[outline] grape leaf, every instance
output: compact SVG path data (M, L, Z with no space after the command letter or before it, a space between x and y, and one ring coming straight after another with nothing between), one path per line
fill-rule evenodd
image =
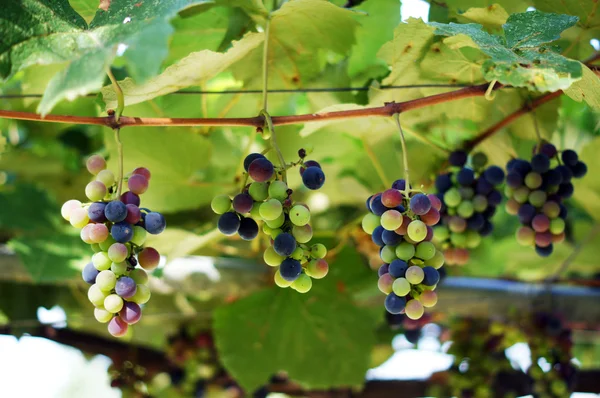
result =
M60 210L54 201L52 201L47 192L32 185L21 183L9 190L3 191L0 197L0 228L18 233L24 233L45 232L53 231L58 224ZM35 208L35 213L30 210Z
M564 91L566 95L579 102L584 101L591 107L596 110L600 110L600 77L586 66L581 64L583 75L582 79L572 84L569 88Z
M600 176L594 172L600 165L600 157L598 156L600 148L600 137L597 137L590 143L585 146L580 154L580 159L586 163L589 171L583 179L573 179L574 191L574 197L581 207L585 209L591 217L600 222Z
M482 26L478 24L451 24L430 23L437 28L435 34L447 36L455 36L460 35L453 43L455 48L463 46L476 46L491 58L484 63L482 67L484 77L489 81L496 80L504 84L540 91L554 91L567 88L582 76L581 67L577 61L567 59L543 45L559 38L560 32L576 23L576 17L566 15L548 14L535 11L511 15L503 26L505 37L492 35L482 30Z
M88 24L94 17L99 7L105 7L107 3L107 0L68 0L71 6L80 16L84 18Z
M250 392L265 384L271 375L285 369L290 378L307 388L316 389L340 386L355 386L362 385L369 362L370 353L375 341L368 313L356 307L348 297L330 289L323 289L313 285L310 295L302 295L290 289L273 288L258 292L234 303L217 309L214 315L214 329L217 349L225 367L246 391Z
M126 106L135 104L191 86L196 85L213 77L227 68L234 63L244 59L249 53L264 42L264 33L250 33L241 40L237 42L225 53L220 53L208 50L192 53L180 61L166 68L164 72L143 84L137 85L134 79L128 78L119 83L124 93ZM117 98L112 86L107 86L102 89L102 95L108 109L115 107Z
M489 6L481 8L470 8L465 12L460 14L461 19L480 24L487 28L500 28L508 19L509 15L501 5L497 4L493 4Z

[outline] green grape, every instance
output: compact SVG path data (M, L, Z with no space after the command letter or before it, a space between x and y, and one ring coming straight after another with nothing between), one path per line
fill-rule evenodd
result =
M72 226L76 228L80 229L84 227L89 223L89 219L87 209L83 208L73 208L69 215L69 221Z
M113 262L110 269L115 275L123 275L127 272L127 268L128 266L126 262L121 262L117 263Z
M437 295L434 291L425 291L418 298L424 307L429 308L435 306L438 300Z
M97 321L101 323L106 323L112 319L113 315L112 313L104 309L100 308L95 308L94 311L94 316Z
M414 320L420 319L424 313L424 308L421 302L417 300L413 299L414 300L410 300L406 303L405 312L406 316L411 319Z
M401 296L406 296L411 290L411 286L407 279L403 278L397 278L393 283L392 287L392 291L397 295L403 297Z
M96 284L100 290L107 292L111 291L115 287L116 281L116 276L112 271L108 270L104 270L99 273L96 278Z
M106 187L110 187L114 184L116 180L114 175L111 170L105 169L99 172L96 177L96 180L102 182Z
M123 304L123 299L119 296L115 294L110 294L105 298L104 303L104 307L108 312L115 313L119 312L123 307L124 303Z
M381 259L386 263L391 263L395 258L396 260L396 255L395 250L396 252L396 246L391 246L387 245L382 248L380 255Z
M553 219L559 216L560 212L560 207L557 202L550 201L552 202L548 202L543 205L543 213L549 217L551 219Z
M141 226L134 226L133 231L133 236L131 240L131 243L138 246L143 246L146 240L147 236L147 231Z
M130 272L129 276L137 283L135 284L146 284L148 281L148 275L144 269L140 268L135 268Z
M273 220L266 220L265 222L270 228L275 229L280 228L285 222L285 215L282 211L277 218Z
M453 232L451 235L450 240L454 246L461 248L465 247L467 242L467 238L466 234Z
M434 244L430 242L425 241L418 244L416 248L416 252L415 256L425 261L429 260L430 259L435 255L436 251Z
M249 187L248 192L255 202L256 201L261 202L267 199L268 195L269 197L268 190L268 184L264 182L253 182Z
M282 288L286 288L290 286L293 282L290 282L282 278L279 269L275 272L274 277L274 281L276 285Z
M542 184L542 177L539 173L533 172L529 172L526 176L524 181L526 186L531 189L535 189L539 188Z
M417 285L421 283L423 281L424 277L424 272L422 268L418 266L410 266L406 271L405 277L408 282L413 285Z
M269 236L272 234L273 229L269 227L265 222L262 227L262 232Z
M529 195L530 191L527 187L523 186L514 190L513 197L518 203L522 204L526 202L527 202Z
M434 239L438 242L442 242L448 239L450 235L450 232L448 227L444 225L439 225L434 227Z
M321 279L327 275L329 268L328 263L323 259L314 259L309 262L305 270L306 274L315 279Z
M518 243L524 246L527 246L535 244L535 232L532 228L525 226L523 226L516 230L516 239Z
M148 286L143 284L137 284L137 288L136 292L133 297L132 297L128 300L139 304L144 304L148 302L151 296L151 294L150 290Z
M444 256L442 252L438 250L437 249L433 257L425 262L424 265L427 266L431 266L437 269L441 268L443 265L445 260Z
M477 195L472 199L473 210L477 212L481 212L485 211L488 205L488 202L486 197L482 195ZM459 208L459 215L463 216L460 213L460 206Z
M507 185L506 185L504 189L504 192L505 196L509 198L513 196L514 192L513 188L512 188Z
M376 227L380 225L380 217L375 215L376 214L368 213L363 217L362 222L362 227L364 231L365 232L370 235L371 235Z
M444 204L445 202L448 207L457 207L460 203L462 199L460 192L457 188L450 188L444 195L443 200L444 198Z
M298 246L290 256L292 258L296 260L301 261L304 257L304 250L302 247Z
M99 307L103 306L105 297L106 297L107 293L101 291L97 284L92 284L88 290L88 298L89 300L94 306Z
M550 232L555 235L561 234L565 229L565 221L561 218L555 218L550 221Z
M544 191L538 190L537 190L530 193L528 199L531 204L536 207L542 207L546 201L547 197L547 195Z
M106 196L107 192L107 188L102 182L98 181L91 181L85 188L85 193L88 198L93 202L100 201Z
M284 256L281 256L275 252L274 248L271 246L264 251L263 258L266 264L273 267L279 266L281 263L285 258Z
M317 259L321 259L325 257L327 253L327 251L326 247L322 244L319 243L314 245L311 248L311 255L312 257Z
M466 219L472 216L474 212L474 207L473 202L469 201L464 201L459 204L459 205L457 209L457 212L459 216Z
M100 253L95 253L92 257L92 262L94 266L98 271L102 271L110 269L112 262L108 256L109 255L105 252L98 252Z
M271 198L276 199L282 202L283 201L288 197L287 193L288 187L286 183L282 181L274 181L269 184L268 191L268 193Z
M292 282L291 287L295 290L300 293L305 293L309 291L312 287L312 282L311 278L307 275L303 273L297 279Z
M482 152L478 152L474 154L473 154L471 159L471 163L473 167L477 169L482 168L486 165L488 160L487 156L483 153Z
M427 235L427 229L426 224L419 220L414 220L409 223L407 230L407 234L409 238L415 242L421 242Z
M402 242L396 247L395 252L395 254L398 258L403 260L406 261L410 260L415 254L415 246L407 242Z
M312 228L308 224L304 226L293 226L292 230L292 234L296 239L298 243L305 243L309 242L312 238L313 234Z
M100 244L93 244L90 246L91 248L94 252L95 253L101 252L102 250L99 245Z
M309 210L305 206L301 205L295 205L290 209L289 214L290 221L295 225L302 226L307 225L310 220L311 215Z
M387 294L391 293L393 289L394 278L388 273L387 273L378 278L378 288L382 293Z
M212 201L211 202L211 207L214 213L219 214L223 214L230 210L231 206L231 200L229 196L225 195L217 195L219 196L214 197Z
M403 217L401 213L396 210L389 210L384 212L380 219L381 226L386 230L393 231L397 229L401 226L403 221Z
M112 244L117 243L111 235L109 233L109 235L106 240L100 243L99 244L99 245L102 250L103 251L107 252L109 248ZM134 232L135 230L135 228L140 228L145 231L143 228L144 227L134 227Z
M274 220L278 218L282 214L283 208L281 202L276 199L270 199L260 205L259 211L262 218L267 221L270 220Z
M108 256L111 260L113 262L119 263L125 261L129 254L128 247L125 245L121 243L116 243L112 245L111 245L108 250Z
M271 238L274 239L280 234L284 232L283 231L281 228L276 228L271 230Z
M261 221L263 220L260 214L259 204L255 203L254 204L250 212L250 216L256 221Z
M481 235L475 231L471 230L470 230L466 232L466 240L465 244L467 248L471 248L472 249L476 248L480 245L481 241Z

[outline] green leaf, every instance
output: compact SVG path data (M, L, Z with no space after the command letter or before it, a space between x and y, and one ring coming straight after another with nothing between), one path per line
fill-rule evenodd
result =
M582 79L572 84L569 88L564 91L566 95L579 102L584 101L593 109L600 110L600 77L586 66L581 64L583 75Z
M574 197L581 207L585 209L589 215L600 222L600 175L595 172L600 166L600 156L597 155L600 153L600 137L596 137L593 141L586 145L580 153L580 160L584 161L588 168L588 173L581 179L573 179L574 191Z
M493 4L489 6L481 8L470 8L459 16L469 21L480 24L487 28L500 28L508 19L509 15L501 5L497 4Z
M538 47L542 45L559 39L561 32L577 23L578 18L574 16L539 12L540 11L531 11L533 12L520 13L511 15L503 26L505 34L507 46L513 48L534 47Z
M47 191L42 190L32 185L26 184L18 184L12 189L3 190L0 196L0 229L16 232L24 232L28 233L37 232L46 232L53 231L58 222L60 215L60 208L50 198Z
M598 13L598 3L594 1L566 0L533 0L534 5L539 11L552 12L562 14L568 14L579 17L578 25L589 28L600 26L600 13Z
M94 17L100 5L106 3L106 0L68 0L71 6L80 16L84 18L88 24Z
M291 379L310 389L322 389L340 386L358 386L363 384L375 338L368 313L356 307L348 297L335 291L324 290L315 285L309 294L302 295L290 289L273 288L259 292L215 311L213 328L219 355L225 367L247 392L251 392L266 383L271 375L284 369Z
M227 68L234 63L244 59L249 53L264 42L264 33L250 33L237 43L225 53L219 53L208 50L192 53L180 61L168 67L164 72L141 85L137 85L134 79L128 78L119 83L125 95L125 104L130 105L146 101L193 85L197 85L213 77ZM102 89L102 93L107 109L115 108L117 98L112 86L107 86Z

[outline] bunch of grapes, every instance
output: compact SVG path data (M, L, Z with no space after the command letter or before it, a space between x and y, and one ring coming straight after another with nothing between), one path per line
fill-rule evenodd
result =
M386 311L384 316L389 327L393 330L403 329L405 338L412 344L416 345L422 336L422 330L424 326L432 322L432 318L431 314L425 313L420 319L414 320L406 316L406 314L392 314Z
M309 223L311 215L308 206L293 201L291 190L283 179L285 171L276 167L260 153L252 153L245 158L244 165L247 175L253 182L245 186L242 192L231 198L227 195L219 195L212 200L211 205L214 212L221 215L218 221L218 229L225 235L238 234L243 240L251 240L257 237L259 230L258 222L263 221L262 230L270 239L271 244L264 253L264 261L270 266L278 268L274 276L275 283L282 288L291 287L302 294L308 292L312 286L312 279L322 279L328 272L328 263L324 260L327 250L323 244L308 245L314 233ZM308 189L317 190L324 184L325 176L319 164L315 160L303 161L304 150L300 150L300 172L304 184Z
M441 222L435 229L435 240L443 250L447 264L454 265L465 265L469 259L469 250L478 247L482 238L490 234L493 229L491 219L502 200L502 196L497 187L503 183L505 175L501 168L493 165L486 168L487 158L484 153L477 153L472 156L469 163L467 153L461 150L452 152L449 157L450 169L447 173L439 175L436 179L435 184L438 198L442 201Z
M405 313L410 319L419 319L424 315L424 307L433 307L437 302L437 296L434 291L440 279L439 269L444 265L444 255L432 244L433 232L432 226L436 225L440 218L441 201L434 195L427 195L406 189L404 180L396 180L390 189L372 196L367 200L366 205L370 213L363 218L362 225L365 232L372 235L373 242L380 246L380 258L384 263L378 270L379 277L378 286L381 291L386 294L385 305L386 310L393 314Z
M507 163L506 194L509 198L506 204L507 213L518 216L522 226L516 231L516 239L523 246L535 246L536 253L543 257L549 256L553 251L553 244L562 242L565 237L565 220L567 216L567 209L562 202L572 196L574 189L571 182L572 178L582 178L587 172L587 165L578 159L577 153L572 150L564 150L560 155L555 146L549 143L543 143L534 148L534 154L530 161L522 159L513 159Z
M63 218L76 228L81 229L80 235L82 240L90 245L95 254L82 271L83 280L91 285L88 291L88 298L95 307L94 316L100 323L108 323L108 331L115 337L123 336L128 331L128 325L137 323L143 314L140 305L147 303L151 294L147 285L148 277L146 272L154 269L159 265L160 255L156 249L144 246L147 234L159 234L166 228L166 221L162 214L140 207L140 195L147 191L151 175L148 169L142 167L134 169L127 179L128 191L116 198L118 182L112 172L106 168L106 162L101 156L93 155L87 160L86 167L96 178L85 187L85 194L91 202L83 203L77 200L69 200L62 206L61 213Z

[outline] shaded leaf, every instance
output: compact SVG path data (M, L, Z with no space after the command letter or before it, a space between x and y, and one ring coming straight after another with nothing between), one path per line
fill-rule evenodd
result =
M579 102L584 101L593 109L600 110L600 77L586 66L581 64L583 75L582 79L572 84L569 88L564 91L569 97Z

